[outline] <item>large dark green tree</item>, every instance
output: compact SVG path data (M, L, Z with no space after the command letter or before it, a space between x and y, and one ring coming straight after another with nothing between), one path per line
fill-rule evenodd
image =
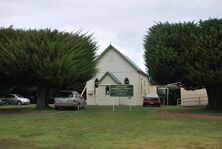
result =
M48 107L48 99L47 99L50 88L58 88L70 86L74 85L75 83L84 82L94 76L96 72L96 60L95 62L97 46L95 42L93 42L91 35L83 34L80 32L72 33L60 32L56 30L45 29L37 30L28 30L8 28L0 28L0 76L3 83L35 85L38 86L37 97L37 109L43 109Z
M222 39L222 19L209 19L204 21L200 21L197 23L190 22L176 23L158 23L149 29L145 37L144 43L145 51L145 61L148 72L154 82L158 84L165 84L177 82L180 82L183 87L194 90L202 88L206 88L208 96L208 107L214 109L222 109Z

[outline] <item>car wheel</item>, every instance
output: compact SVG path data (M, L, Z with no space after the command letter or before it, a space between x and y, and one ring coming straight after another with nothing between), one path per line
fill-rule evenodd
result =
M55 107L55 110L59 110L59 108L57 107Z
M18 100L17 105L22 105L22 103L23 102L19 101Z

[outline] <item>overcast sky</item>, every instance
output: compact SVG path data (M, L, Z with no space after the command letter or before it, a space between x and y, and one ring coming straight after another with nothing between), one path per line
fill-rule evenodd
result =
M150 27L159 21L163 22L167 21L171 22L188 21L197 21L200 19L207 19L210 17L215 18L213 17L222 18L222 0L0 0L0 27L8 27L12 25L16 28L38 28L50 28L68 32L75 31L82 29L85 32L93 33L94 40L98 42L99 47L98 54L100 54L110 43L115 47L134 61L141 69L145 70L143 55L144 51L143 44L143 39L149 27Z

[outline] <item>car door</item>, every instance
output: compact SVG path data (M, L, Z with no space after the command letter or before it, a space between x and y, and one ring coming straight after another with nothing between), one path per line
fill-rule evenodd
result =
M18 100L16 96L14 95L10 95L10 103L15 104L17 104Z

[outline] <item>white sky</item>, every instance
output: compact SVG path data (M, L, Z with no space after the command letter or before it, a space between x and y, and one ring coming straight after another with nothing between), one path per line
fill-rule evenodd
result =
M215 18L213 17L222 18L222 0L0 0L0 27L8 27L12 24L14 28L38 28L50 28L68 32L73 31L82 30L85 32L93 33L94 40L97 41L99 46L98 54L100 54L110 43L123 53L133 60L141 69L145 70L143 54L144 54L143 41L144 36L149 27L150 27L159 21L163 22L167 21L171 22L188 21L197 21L200 19L207 19L210 17Z

